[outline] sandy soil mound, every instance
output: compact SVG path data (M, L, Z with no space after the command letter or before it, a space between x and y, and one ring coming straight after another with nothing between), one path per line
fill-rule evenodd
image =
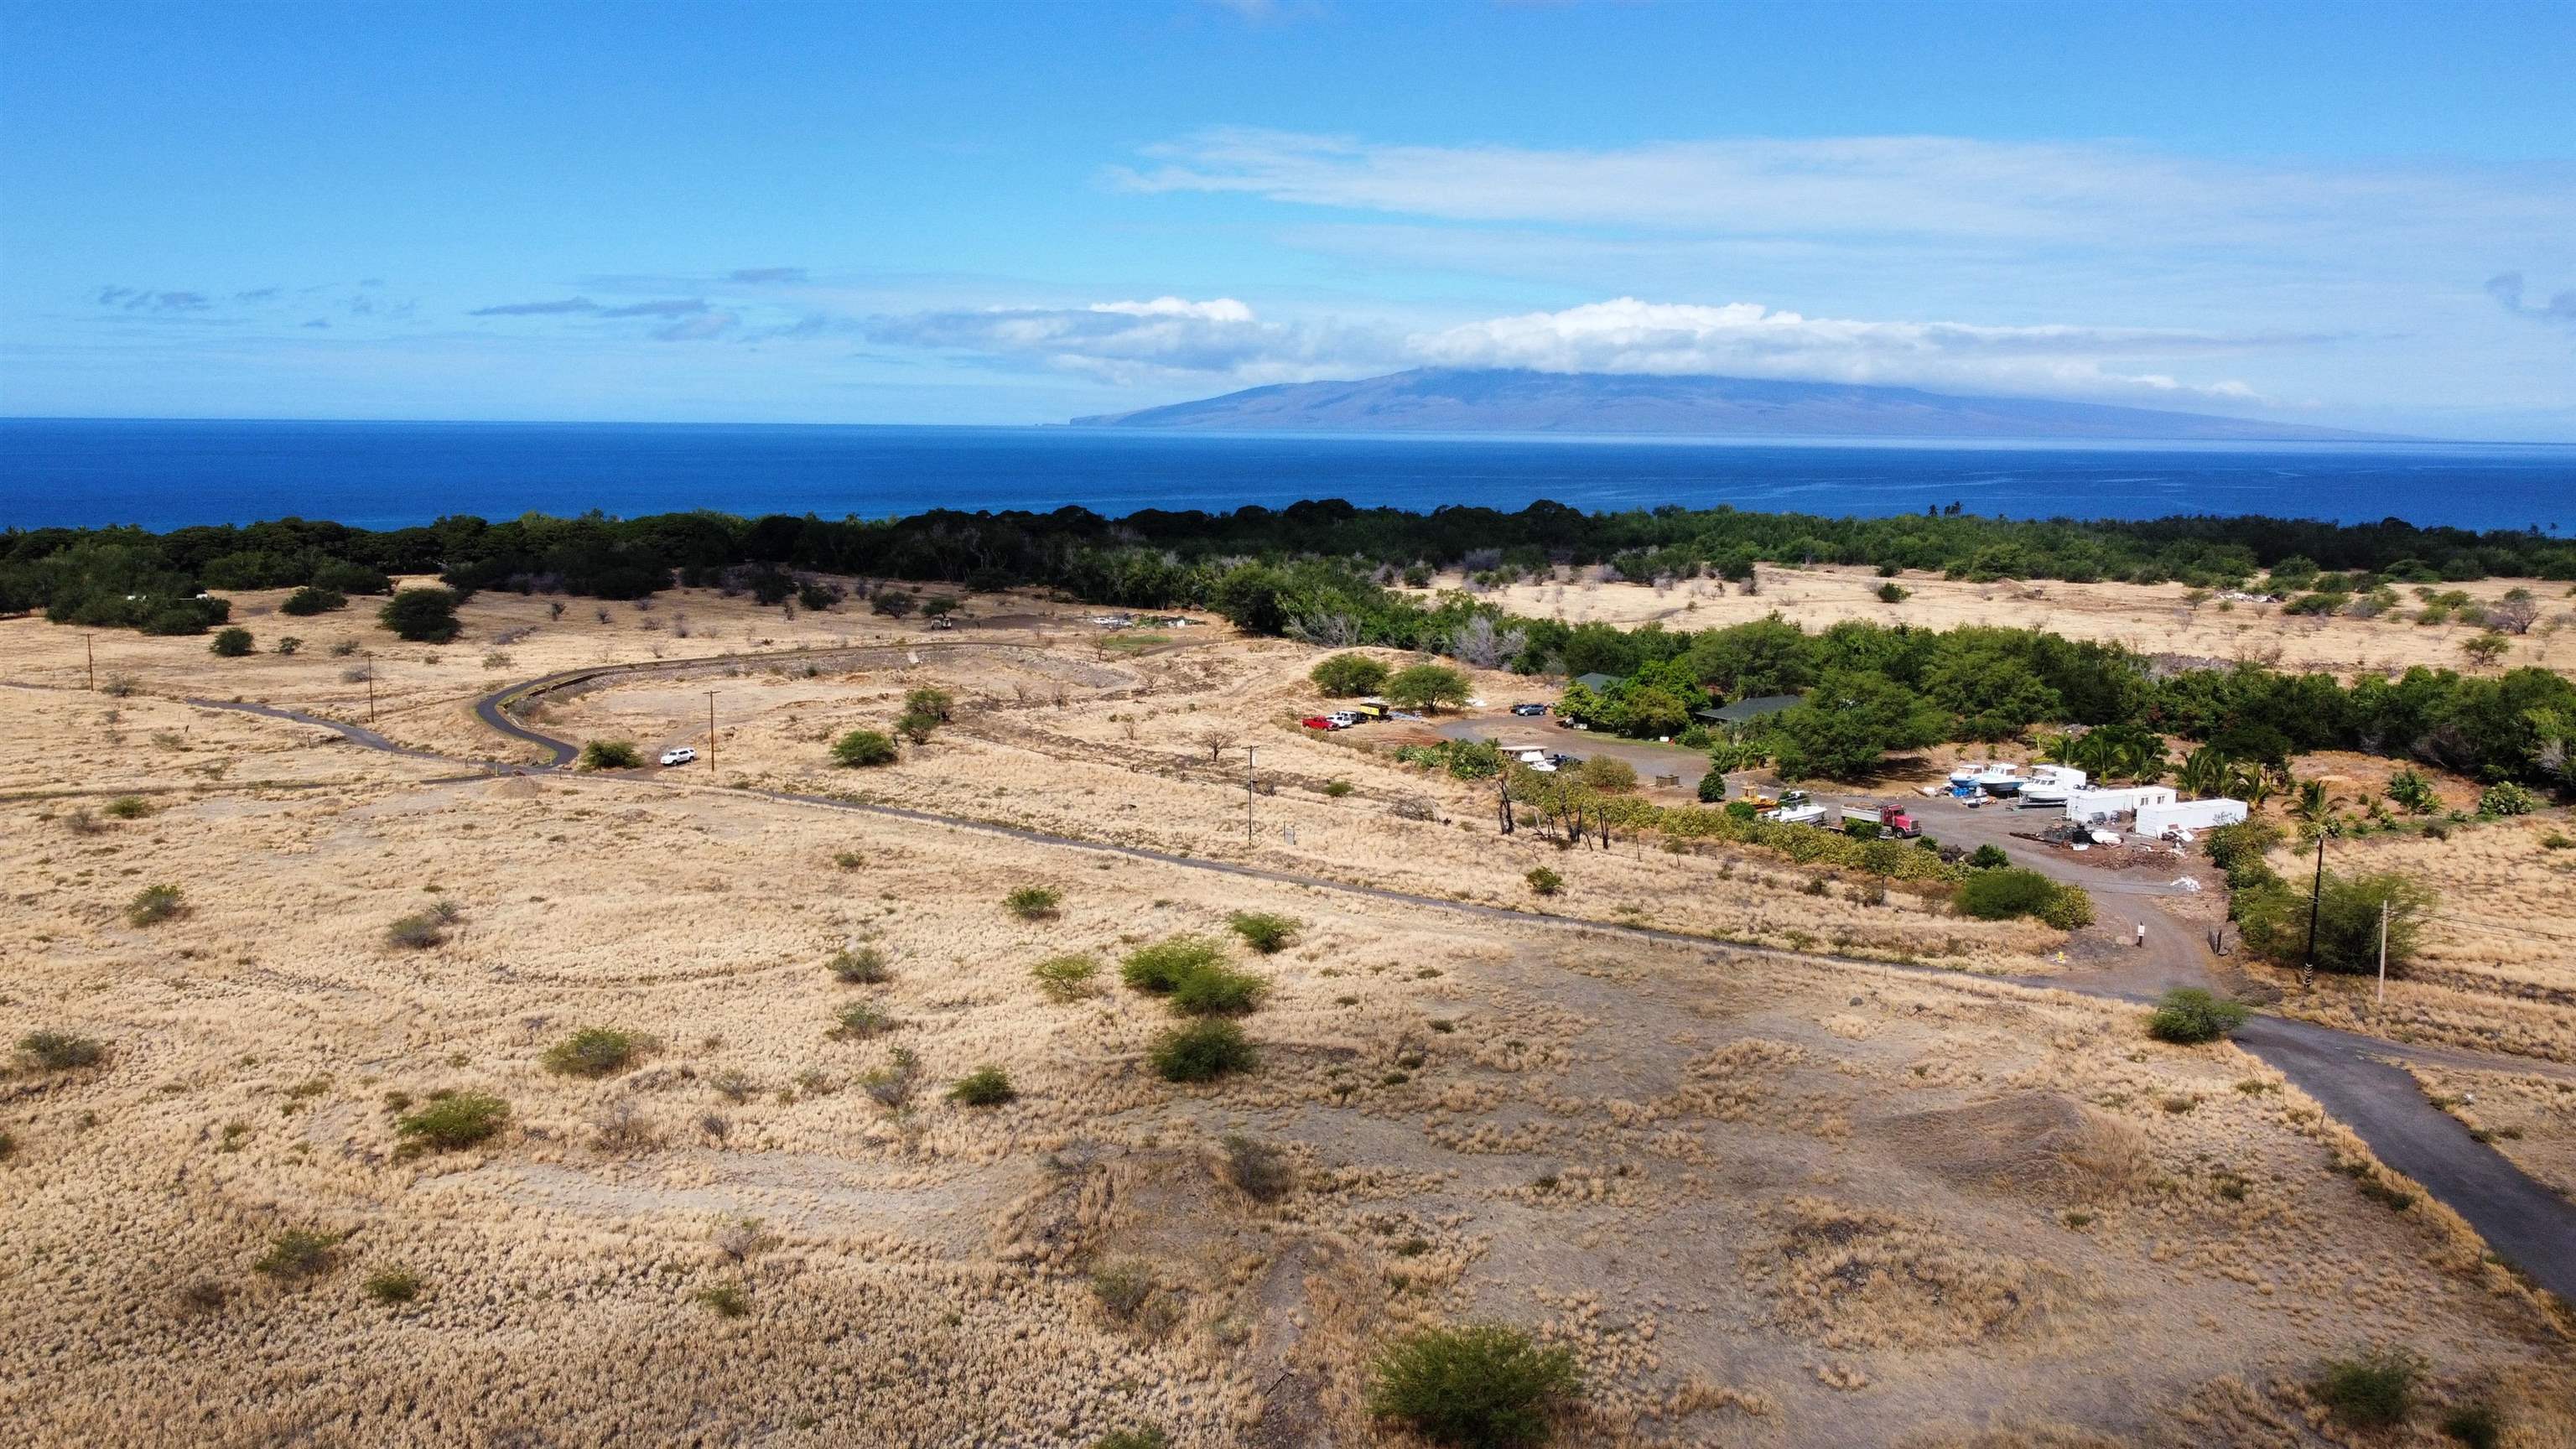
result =
M2081 1199L2122 1190L2137 1178L2150 1156L2138 1129L2063 1097L2034 1092L1956 1107L1883 1119L1868 1129L1903 1163L1931 1172L1956 1187L2050 1200Z

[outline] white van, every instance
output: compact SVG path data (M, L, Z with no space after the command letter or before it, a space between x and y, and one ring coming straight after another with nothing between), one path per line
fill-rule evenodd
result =
M698 757L694 748L682 746L666 750L659 757L660 764L665 767L685 765L694 762Z

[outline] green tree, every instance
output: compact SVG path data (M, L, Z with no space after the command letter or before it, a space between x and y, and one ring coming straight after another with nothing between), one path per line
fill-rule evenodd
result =
M853 728L834 742L830 752L836 764L846 767L874 767L893 763L897 757L897 748L894 741L882 732Z
M1310 679L1329 697L1346 697L1376 694L1386 684L1390 671L1384 663L1366 655L1346 652L1330 656L1316 663L1309 672Z
M252 631L236 626L217 631L209 647L209 652L221 657L234 658L246 656L253 652L255 646Z
M381 625L407 641L434 643L452 642L462 630L456 612L461 599L455 591L441 587L400 589L378 612Z
M1853 670L1837 670L1825 675L1802 703L1781 713L1772 732L1778 769L1784 779L1795 780L1819 776L1841 779L1861 778L1875 771L1886 753L1922 749L1943 737L1942 712L1884 676Z
M1387 679L1383 691L1385 698L1399 707L1435 712L1443 705L1462 705L1471 693L1468 681L1460 671L1445 665L1418 664L1397 672Z

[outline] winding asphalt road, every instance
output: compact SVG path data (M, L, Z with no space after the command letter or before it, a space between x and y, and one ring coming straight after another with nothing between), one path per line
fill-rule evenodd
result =
M2387 1165L2408 1176L2471 1224L2503 1259L2567 1303L2576 1304L2576 1205L2540 1185L2430 1102L2394 1059L2418 1058L2447 1065L2576 1079L2576 1071L2533 1060L2408 1046L2286 1018L2260 1017L2237 1035L2236 1042L2277 1068L2355 1131ZM764 798L823 807L1461 914L1756 957L1819 962L1958 979L1936 968L1730 943L1654 928L1550 916L1295 873L1064 836L922 810L782 791L754 790ZM807 650L794 655L722 657L569 670L504 687L474 701L474 712L488 727L548 754L543 770L563 770L577 757L577 746L522 724L510 710L537 695L597 678L816 655ZM397 744L369 729L288 709L244 702L191 699L188 703L319 726L366 748L426 759L451 758ZM2002 978L2012 984L2142 1005L2153 992L2062 978ZM2181 924L2151 909L2143 914L2179 934ZM960 642L927 648L1007 647ZM2172 943L2156 941L2158 957L2170 953Z

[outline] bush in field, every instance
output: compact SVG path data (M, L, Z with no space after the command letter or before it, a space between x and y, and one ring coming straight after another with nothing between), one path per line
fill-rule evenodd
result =
M1229 927L1260 954L1273 954L1295 943L1302 923L1291 917L1276 913L1236 912L1229 917Z
M540 1060L549 1072L596 1079L615 1074L632 1065L651 1044L650 1039L640 1034L614 1028L590 1027L578 1031L548 1049Z
M1952 901L1960 913L1977 919L2000 920L2020 916L2038 916L2055 900L2059 887L2040 872L2023 868L2004 867L1977 871L1961 883Z
M2046 924L2060 930L2073 931L2092 924L2096 918L2090 895L2079 887L2060 885L2054 896L2040 911L2039 918Z
M1534 894L1544 897L1551 897L1561 893L1564 887L1564 881L1561 875L1551 869L1540 867L1526 873L1525 880Z
M862 1074L859 1079L862 1089L882 1106L899 1111L908 1105L916 1089L921 1070L917 1054L907 1047L895 1046L890 1051L887 1063Z
M301 1283L320 1276L336 1266L339 1236L299 1228L281 1233L273 1238L266 1253L252 1265L255 1271L284 1282Z
M151 813L152 806L141 797L128 795L115 798L103 808L103 813L112 818L122 820L131 820L145 818Z
M400 589L378 612L381 625L406 641L444 644L453 641L462 630L455 613L462 599L455 591L442 587Z
M844 983L868 985L881 984L891 979L891 971L883 952L873 945L862 945L837 952L827 963L827 968L836 979Z
M1296 1185L1296 1173L1287 1156L1276 1147L1239 1133L1227 1133L1221 1139L1223 1176L1235 1188L1256 1201L1273 1202L1287 1195Z
M1386 665L1368 656L1354 653L1343 653L1330 656L1314 665L1309 673L1310 680L1328 696L1343 697L1376 694L1386 682L1390 672Z
M835 763L844 767L875 767L893 763L897 758L897 746L892 738L881 732L864 729L853 729L840 737L830 748Z
M1115 1430L1094 1440L1089 1449L1169 1449L1170 1440L1161 1428L1154 1426L1144 1426L1135 1428Z
M501 1099L484 1093L462 1093L437 1096L415 1111L396 1118L396 1133L405 1139L397 1155L411 1155L427 1151L452 1150L478 1144L498 1134L507 1121L510 1109Z
M244 657L254 652L255 642L250 630L236 626L217 631L209 646L209 652L221 657L232 658Z
M1057 914L1061 899L1061 891L1051 887L1031 885L1014 889L1004 899L1004 907L1014 916L1025 921L1034 921L1054 918Z
M294 591L280 605L281 612L291 616L312 616L347 607L347 595L337 590L308 585Z
M872 1002L861 1001L844 1004L834 1013L837 1025L830 1034L843 1039L867 1039L892 1030L898 1024L889 1012Z
M16 1042L17 1051L37 1069L52 1071L76 1070L95 1065L104 1058L104 1047L94 1039L69 1033L46 1030L29 1033Z
M643 765L641 753L632 742L623 740L595 740L586 743L579 757L579 769L587 770L634 769Z
M129 925L140 927L151 925L173 918L184 909L184 898L179 888L164 883L142 888L128 903L124 915Z
M1193 1016L1240 1016L1255 1010L1268 985L1260 977L1221 966L1206 966L1184 974L1166 998L1172 1011Z
M1557 1410L1581 1392L1581 1377L1569 1348L1540 1348L1523 1331L1499 1324L1471 1324L1457 1327L1420 1330L1399 1339L1382 1351L1372 1365L1368 1402L1373 1413L1401 1423L1434 1443L1477 1449L1509 1449L1548 1442Z
M363 1286L368 1297L381 1304L390 1306L408 1303L417 1299L425 1285L420 1276L404 1268L393 1267L379 1270L369 1275Z
M1167 995L1176 990L1189 975L1224 964L1225 950L1219 942L1203 936L1183 935L1138 948L1125 957L1121 966L1121 977L1130 988L1151 994Z
M949 1099L968 1107L998 1106L1014 1100L1017 1094L1006 1072L998 1066L986 1065L955 1082L948 1092Z
M2241 1003L2220 998L2201 988L2177 988L2166 992L2147 1020L2148 1034L2160 1041L2181 1044L2204 1044L2230 1035L2250 1017L2249 1009Z
M1148 1051L1148 1062L1161 1078L1174 1082L1205 1082L1233 1073L1251 1070L1257 1063L1257 1051L1235 1022L1219 1018L1209 1018L1169 1029L1156 1039Z
M2004 850L1990 843L1979 846L1967 856L1965 863L1972 869L1983 870L1999 869L2010 865L2010 858Z
M2377 968L2380 953L2383 902L2386 908L2386 953L2391 976L2402 975L2411 964L2436 901L2432 890L2397 872L2349 876L2327 870L2315 908L2314 957L2317 970L2345 974L2373 974ZM2309 890L2272 878L2257 888L2237 892L2231 902L2246 949L2278 965L2296 965L2306 958L2310 935Z
M446 938L443 921L430 913L417 913L398 918L386 928L386 940L389 945L407 949L427 949L443 943Z
M1097 959L1087 954L1070 954L1051 958L1032 967L1031 972L1045 996L1056 1002L1069 1002L1093 995L1099 966Z
M2493 818L2529 815L2536 807L2537 802L2531 791L2517 784L2506 782L2490 786L2482 793L2478 805L2478 814Z
M1583 784L1595 790L1607 793L1622 793L1636 789L1638 776L1634 767L1626 761L1605 755L1598 755L1583 761L1576 774Z
M2402 1423L2412 1407L2415 1387L2425 1367L2420 1357L2401 1348L2374 1348L2347 1358L2326 1360L2311 1391L2343 1424L2362 1429L2388 1428Z

